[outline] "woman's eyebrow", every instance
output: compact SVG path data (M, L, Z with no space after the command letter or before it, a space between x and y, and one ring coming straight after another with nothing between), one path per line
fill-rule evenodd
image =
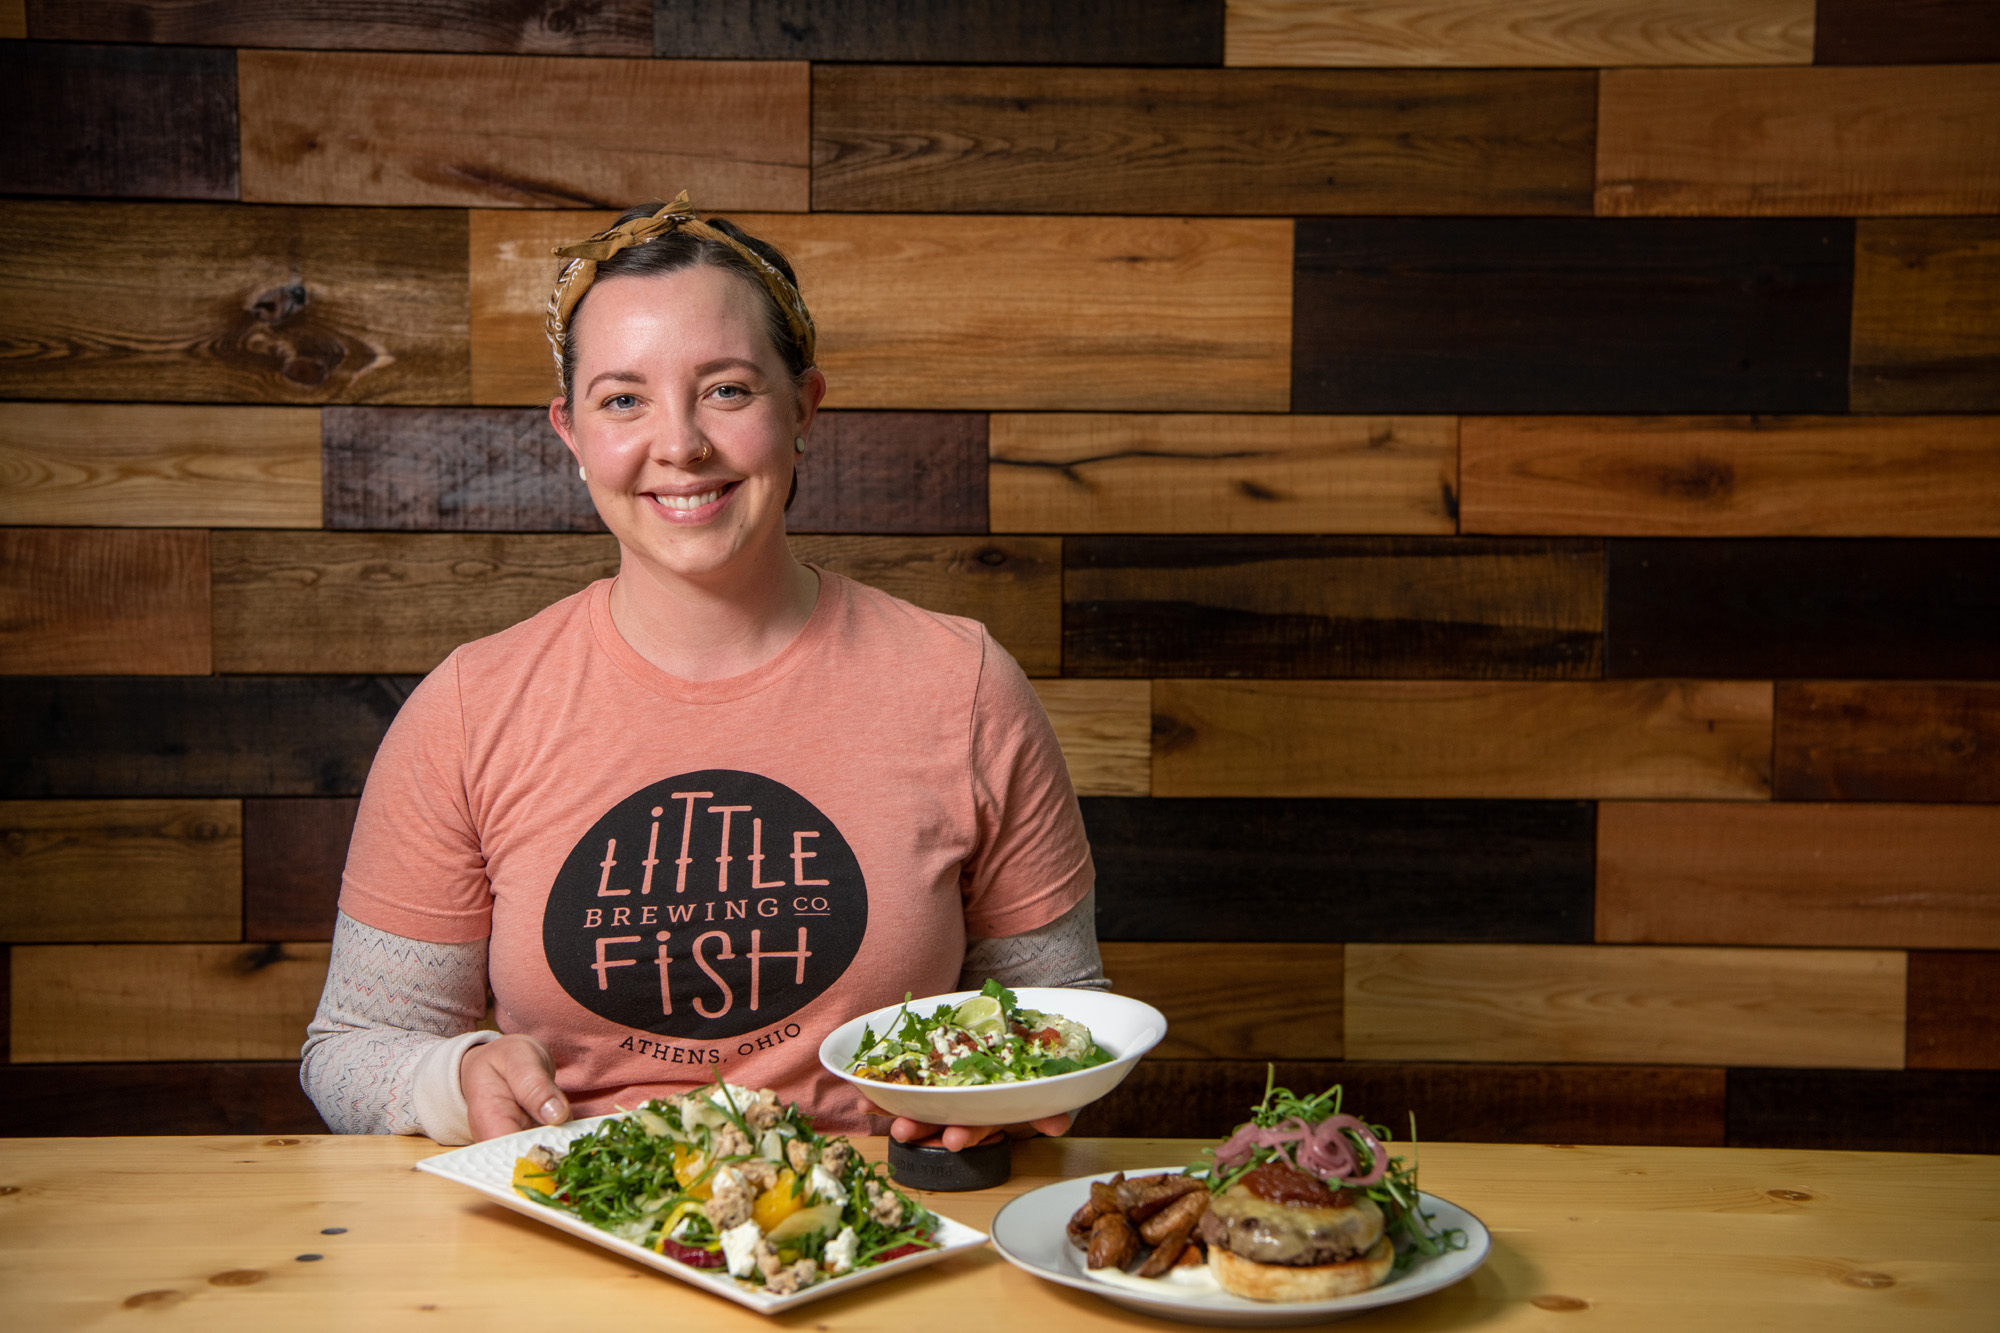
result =
M607 380L617 383L645 384L645 377L636 371L624 370L612 370L599 373L593 377L586 389L585 393L594 393L598 385Z
M755 360L737 357L721 357L697 366L695 370L698 375L710 374L721 370L738 368L750 370L761 374L763 369Z

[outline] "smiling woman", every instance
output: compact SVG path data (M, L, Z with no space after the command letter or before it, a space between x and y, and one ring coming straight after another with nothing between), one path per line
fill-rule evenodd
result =
M546 320L560 384L549 413L620 548L620 572L507 631L459 648L404 705L371 770L349 853L327 987L306 1044L303 1079L330 1126L350 1132L424 1132L444 1142L477 1139L686 1091L711 1077L777 1089L831 1129L881 1132L871 1106L816 1062L819 1041L853 1014L994 977L1011 986L1104 985L1093 928L1093 866L1060 750L1023 672L978 623L926 611L793 558L784 519L827 382L812 360L816 333L790 265L774 248L719 219L699 220L683 197L566 247ZM474 1030L490 983L498 1032ZM955 1149L989 1132L948 1126L942 1138ZM898 1138L923 1137L941 1127L896 1120Z

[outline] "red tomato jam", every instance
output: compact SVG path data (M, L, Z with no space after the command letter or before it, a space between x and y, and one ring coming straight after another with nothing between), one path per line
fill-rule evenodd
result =
M1332 1208L1348 1206L1349 1200L1344 1191L1331 1190L1323 1181L1283 1163L1268 1162L1251 1170L1239 1182L1253 1195L1273 1203L1295 1207Z

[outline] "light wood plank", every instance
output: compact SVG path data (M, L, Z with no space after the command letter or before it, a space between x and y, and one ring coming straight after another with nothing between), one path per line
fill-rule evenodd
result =
M1451 533L1457 480L1457 423L1450 417L1339 417L1051 413L993 415L989 430L989 512L996 531L1104 533Z
M886 591L926 609L980 620L1031 676L1056 676L1061 665L1061 549L1059 539L1027 537L897 537L798 535L789 540L795 557Z
M1811 64L1814 50L1814 0L1510 0L1503 4L1442 0L1373 0L1360 4L1330 4L1323 0L1227 0L1224 62L1231 66L1702 66Z
M1598 810L1596 938L1602 942L2000 949L2000 807L1915 805L1654 803L1606 802Z
M13 947L12 1059L17 1063L64 1063L90 1061L296 1059L324 981L330 947L317 944L136 944L132 945L25 945Z
M241 803L233 800L182 801L128 800L120 801L0 801L0 939L23 942L210 941L241 939L243 835Z
M1627 947L1536 945L1356 945L1347 946L1345 961L1345 1038L1349 1058L1686 1064L1840 1068L1899 1068L1904 1058L1905 954L1893 951Z
M1467 533L1633 536L2000 536L2000 417L1567 417L1467 417L1460 423L1460 528Z
M836 408L1283 411L1290 405L1292 223L1259 219L1023 218L823 215L736 217L746 229L777 244L793 262L820 332L818 358L830 384L827 405ZM555 377L541 321L556 267L550 249L601 227L605 215L474 211L471 226L474 398L479 403L547 403Z
M199 530L0 529L0 675L203 675L210 668L209 532Z
M320 421L316 409L53 403L10 403L0 415L0 523L87 526L317 528L321 521Z
M1852 408L1858 412L2000 411L2000 218L1861 221L1857 226L1852 343Z
M244 50L238 55L243 199L247 202L392 205L624 208L688 188L704 208L806 209L809 202L809 74L802 62L713 62L514 56Z
M1605 70L1600 86L1596 212L1602 216L1689 215L1776 216L1972 214L2000 212L2000 72L1989 66L1958 66L1728 70Z
M1342 944L1142 943L1106 942L1100 946L1105 972L1117 993L1151 1004L1168 1018L1167 1036L1148 1057L1152 1059L1340 1059L1342 1054Z
M1475 682L1162 680L1155 683L1153 789L1160 796L1256 796L1640 798L1755 800L1768 798L1772 724L1772 685L1749 681Z
M617 542L608 536L564 535L217 532L214 537L215 670L226 673L287 672L419 673L428 671L461 643L502 630L617 570Z
M1147 681L1042 679L1034 682L1035 691L1048 714L1062 749L1073 787L1079 796L1144 796L1150 793L1151 686Z
M13 398L169 401L446 403L463 402L467 394L466 215L446 210L245 207L233 204L127 204L12 201L0 204L0 380L0 395Z

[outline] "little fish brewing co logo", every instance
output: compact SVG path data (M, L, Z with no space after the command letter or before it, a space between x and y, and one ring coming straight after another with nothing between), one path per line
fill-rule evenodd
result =
M851 964L866 931L867 888L855 856L837 827L797 792L764 776L732 770L705 770L675 776L635 792L602 816L569 854L550 892L542 925L547 965L568 994L591 1012L619 1025L691 1041L716 1040L771 1026L822 993Z

